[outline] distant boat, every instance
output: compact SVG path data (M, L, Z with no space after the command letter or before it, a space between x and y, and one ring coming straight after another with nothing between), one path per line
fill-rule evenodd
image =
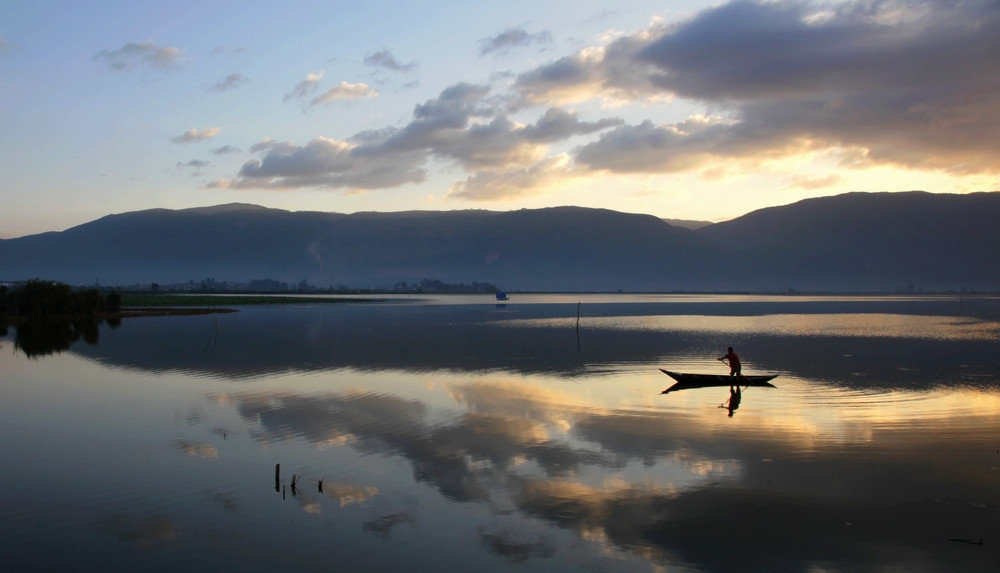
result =
M495 296L497 301L505 301L509 300L507 293L502 291L498 291Z
M696 374L678 373L660 369L664 373L677 381L674 385L664 390L661 394L688 389L712 387L725 387L732 386L751 387L749 386L777 388L768 382L778 376L776 375L747 376L712 375L708 374Z

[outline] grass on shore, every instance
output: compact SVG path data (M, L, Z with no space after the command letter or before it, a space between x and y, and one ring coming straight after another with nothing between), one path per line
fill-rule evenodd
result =
M275 295L248 295L244 296L228 295L198 295L123 293L121 303L122 307L133 308L164 307L209 307L287 304L317 304L375 302L379 299L373 298L334 298L299 296Z

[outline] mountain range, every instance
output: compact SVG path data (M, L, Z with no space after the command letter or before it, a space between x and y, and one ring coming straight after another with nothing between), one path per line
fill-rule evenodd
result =
M79 284L177 283L208 278L240 282L264 278L320 285L390 287L397 282L432 278L450 282L490 282L508 290L603 291L721 290L726 291L850 291L1000 289L1000 193L945 194L905 193L851 193L758 210L733 220L713 224L685 221L675 225L654 216L580 207L566 207L498 212L482 210L343 214L287 211L240 203L182 210L155 209L111 215L62 231L0 240L0 280L20 280L37 277Z

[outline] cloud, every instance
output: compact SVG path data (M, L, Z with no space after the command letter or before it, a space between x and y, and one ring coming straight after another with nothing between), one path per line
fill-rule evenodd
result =
M551 558L555 553L555 545L550 537L541 537L535 542L519 539L515 534L508 530L502 530L495 532L488 531L485 527L479 526L479 530L481 542L493 554L507 559L516 564L521 564L533 557L544 558Z
M363 60L364 65L375 67L379 67L394 72L408 72L412 71L418 67L418 63L414 61L406 63L399 62L387 48L383 48L382 50L366 55Z
M662 95L664 91L649 80L655 68L651 64L636 60L636 54L653 40L663 34L663 24L656 24L648 30L618 39L603 47L589 47L536 68L520 74L515 81L515 89L526 104L537 105L557 105L601 98L612 100L634 101Z
M484 56L492 53L503 54L508 53L511 49L530 46L532 44L547 44L552 42L553 37L550 31L544 31L533 34L529 33L522 27L508 27L497 35L479 40L480 48L480 56Z
M221 78L213 85L206 87L206 93L210 93L223 92L231 89L235 89L252 81L238 73L233 73Z
M311 106L333 102L360 99L368 99L378 97L378 92L363 83L353 84L343 81L338 85L329 89L320 95L314 98L310 102Z
M292 91L284 96L283 101L287 101L294 98L304 98L317 89L319 83L323 77L324 71L321 71L317 73L311 73L307 75L306 79L296 84Z
M173 444L176 448L193 457L199 457L209 459L214 459L218 457L218 450L213 446L209 444L201 442L195 442L184 440L176 440Z
M238 148L229 145L225 145L220 147L213 149L209 152L215 155L220 155L240 153L243 151Z
M172 138L172 142L180 144L184 144L212 139L221 131L221 128L215 127L211 128L206 128L201 130L191 129L179 136Z
M217 46L210 51L210 55L241 54L246 53L250 51L247 47L237 47Z
M186 162L177 162L176 165L177 168L188 167L197 168L201 168L206 166L210 164L210 162L202 160L193 159Z
M612 16L619 15L621 12L618 10L612 10L606 9L592 16L587 18L580 21L579 24L585 24L594 23L608 18Z
M163 69L170 68L181 59L182 51L176 47L156 45L151 39L147 41L138 43L132 42L127 43L117 50L100 50L92 59L96 61L102 61L113 69L121 71L127 71L142 65Z
M810 190L826 188L836 185L844 178L838 174L834 173L823 177L809 177L805 175L797 175L789 177L786 181L790 187Z
M616 39L604 47L588 48L520 75L514 85L524 103L536 105L601 98L627 101L679 97L718 111L725 120L690 131L680 124L622 126L580 149L577 158L593 168L621 172L672 172L695 168L719 159L756 160L789 156L809 150L837 150L857 159L856 168L880 164L964 174L1000 171L1000 150L993 144L1000 124L1000 57L1000 6L986 1L953 2L928 0L909 2L848 2L835 5L794 2L735 2L708 9L677 25L655 24L645 31Z
M289 142L278 142L269 137L265 137L259 142L250 147L250 153L257 153L270 150L277 150L277 153L289 153L298 147Z
M289 144L285 146L274 146L262 160L252 160L243 165L236 179L216 181L208 185L214 188L255 188L280 190L308 187L371 189L399 186L408 183L420 183L426 178L426 170L422 168L426 155L419 151L379 154L349 142L319 137L300 147Z
M251 152L265 152L263 159L246 162L236 178L214 182L213 187L285 189L304 187L377 189L422 182L426 177L425 164L432 158L450 162L476 175L484 171L520 169L528 171L519 175L513 170L466 181L453 191L454 196L466 198L511 196L512 181L550 181L556 171L554 165L566 163L564 158L532 167L544 160L550 145L577 135L590 134L622 124L622 120L610 118L593 122L581 121L577 115L560 109L548 109L533 125L512 121L491 97L489 86L460 83L447 88L437 97L415 106L411 121L399 129L393 126L358 133L344 141L319 137L302 146L288 142L280 143L268 137L251 147Z
M509 200L531 195L538 195L540 189L545 189L559 182L565 182L574 173L568 154L561 154L553 157L548 157L529 167L514 167L497 171L484 171L468 177L466 180L454 183L446 197L466 200L483 201Z

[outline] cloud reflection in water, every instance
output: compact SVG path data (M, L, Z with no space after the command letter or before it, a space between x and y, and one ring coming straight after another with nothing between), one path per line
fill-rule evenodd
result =
M644 412L593 407L580 399L528 384L475 382L448 385L448 394L461 410L446 423L430 424L430 405L392 395L355 391L316 395L290 393L235 393L227 396L245 421L258 421L269 440L303 439L318 444L347 436L341 443L363 453L400 456L410 462L415 480L434 485L444 497L457 501L494 504L509 501L519 515L541 520L579 536L663 565L686 564L705 570L807 570L821 564L870 564L872 569L953 563L983 571L980 556L957 555L942 539L967 531L998 535L994 473L976 460L995 445L988 437L1000 435L1000 401L984 399L978 416L940 417L940 425L929 429L920 415L882 425L873 409L867 419L853 421L869 429L845 437L825 435L822 425L748 423L737 428L721 425L718 413L713 410ZM486 548L515 562L553 554L544 542L506 538L500 530L481 533ZM385 537L396 524L410 522L410 516L391 514L366 523L367 530ZM933 500L948 493L962 499L980 498L984 492L995 492L974 504L949 504ZM633 479L637 472L648 477L645 482Z

